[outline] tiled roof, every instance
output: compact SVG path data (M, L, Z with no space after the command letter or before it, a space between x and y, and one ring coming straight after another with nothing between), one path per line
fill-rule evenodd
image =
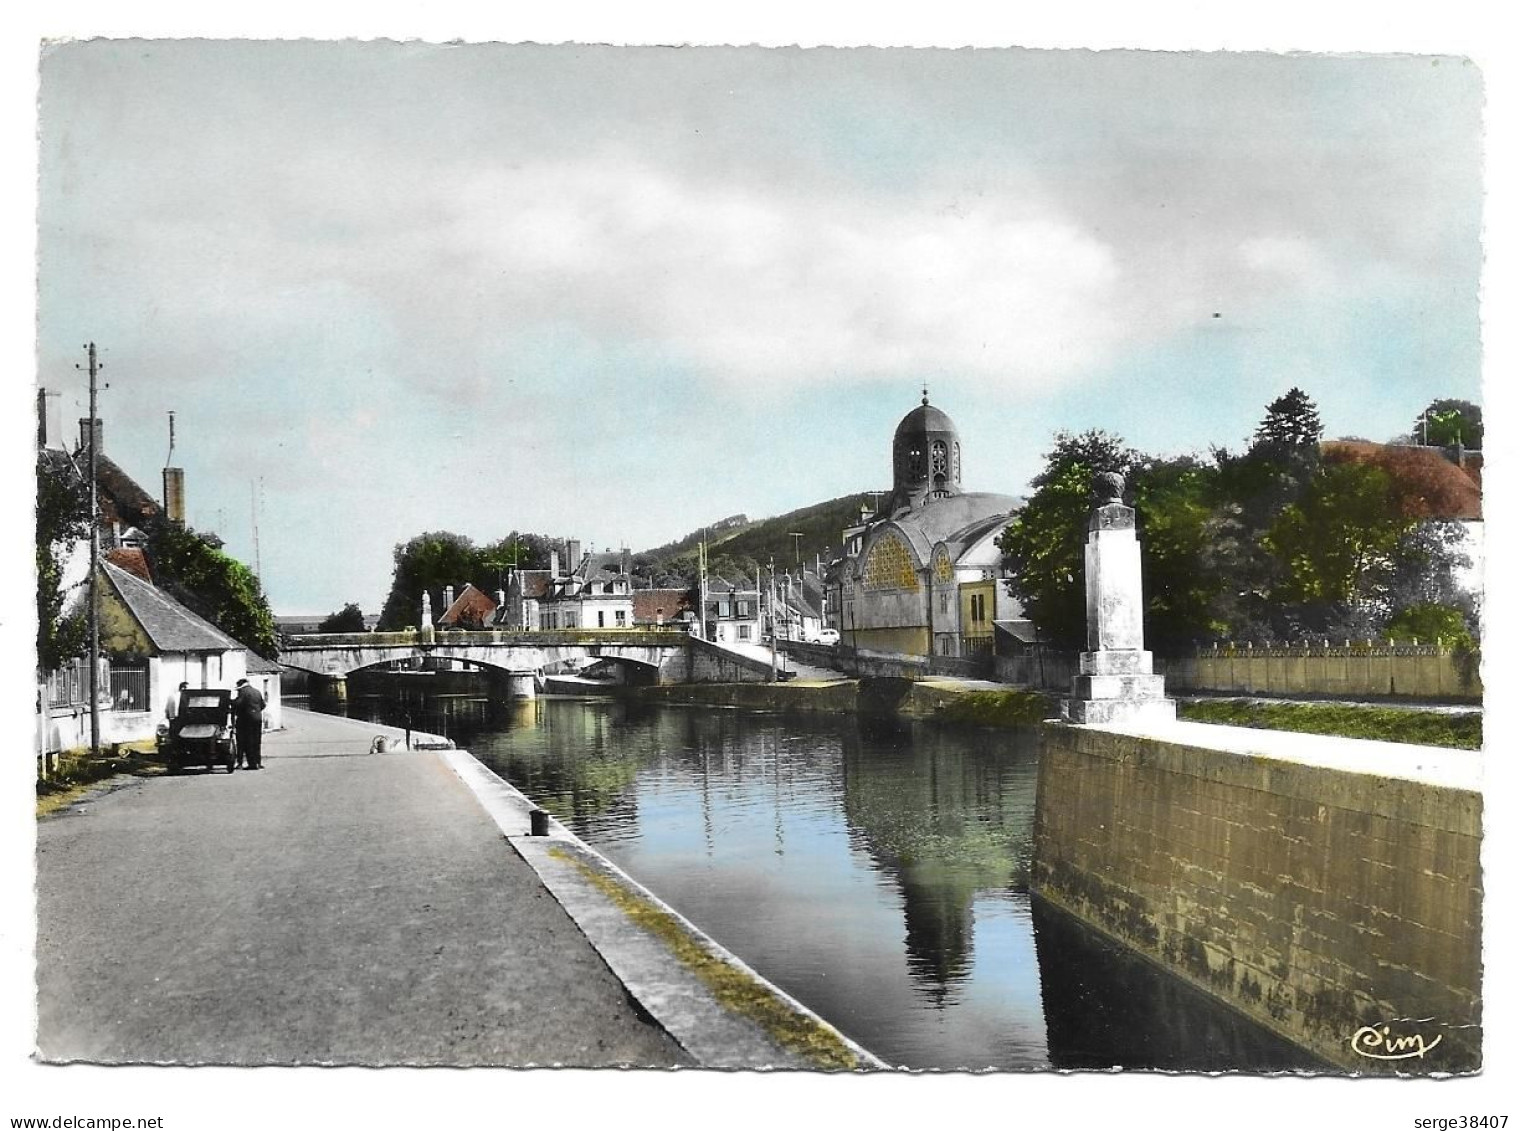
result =
M574 566L573 573L590 582L601 582L624 577L622 551L584 554L582 561Z
M888 524L898 529L912 546L921 564L927 563L935 544L966 533L994 520L1010 516L1021 505L1019 498L993 493L966 493L948 498L932 500L891 520Z
M551 579L551 574L549 570L538 570L527 569L517 571L516 575L519 579L521 586L521 596L525 598L542 598L548 590Z
M106 560L143 580L151 585L153 580L144 550L135 548L116 548L106 552Z
M1480 485L1475 477L1452 461L1438 448L1408 445L1379 444L1367 441L1326 441L1320 447L1326 458L1371 463L1421 486L1420 501L1426 513L1418 517L1442 520L1476 520L1482 517Z
M158 652L220 652L246 649L242 645L158 589L107 560L101 567L106 579L142 627Z
M631 593L633 601L633 617L636 624L653 624L657 622L662 611L665 621L672 621L683 611L691 608L687 589L658 588L654 589L634 589Z
M467 622L484 624L489 622L497 606L495 600L470 583L468 582L453 603L438 619L437 623L450 625Z
M78 481L83 482L87 473L87 467L81 466L77 460L63 449L40 449L39 456L53 475L75 477Z
M264 658L249 648L247 652L246 670L250 673L279 673L284 671L284 667L278 663Z
M159 513L161 509L157 501L113 461L102 453L97 456L97 482L101 491L115 506L118 515L121 520L135 523ZM88 454L86 450L80 457L83 466L87 467Z

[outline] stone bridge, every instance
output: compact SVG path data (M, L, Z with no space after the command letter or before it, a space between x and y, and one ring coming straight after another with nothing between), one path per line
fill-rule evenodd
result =
M640 683L747 682L769 678L769 666L674 628L532 630L421 630L290 636L281 643L280 664L330 679L342 679L355 671L396 661L428 657L454 660L511 674L540 671L568 660L613 660L636 668Z

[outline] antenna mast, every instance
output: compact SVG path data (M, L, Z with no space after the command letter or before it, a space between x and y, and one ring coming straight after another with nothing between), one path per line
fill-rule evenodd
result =
M253 547L255 560L254 571L255 575L261 577L260 549L259 542L258 513L259 494L258 487L260 481L250 480Z

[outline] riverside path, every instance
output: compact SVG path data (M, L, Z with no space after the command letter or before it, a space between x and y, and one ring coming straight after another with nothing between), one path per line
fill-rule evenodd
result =
M693 1060L664 1030L646 1020L581 930L502 835L448 763L437 754L369 755L372 737L392 729L286 708L287 730L266 735L264 771L132 780L38 822L38 1052L43 1060L118 1063L234 1064L681 1065Z

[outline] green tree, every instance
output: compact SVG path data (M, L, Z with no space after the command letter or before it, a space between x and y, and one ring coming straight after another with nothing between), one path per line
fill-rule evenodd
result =
M1262 539L1285 569L1276 595L1286 603L1325 607L1347 607L1375 600L1379 586L1385 587L1391 579L1397 548L1418 521L1403 512L1394 477L1381 467L1353 461L1325 462L1301 498L1284 509Z
M1459 444L1468 449L1481 450L1483 438L1482 408L1467 400L1439 398L1432 401L1413 425L1412 436L1419 443L1442 447L1452 447Z
M223 552L221 540L214 535L199 533L159 516L148 523L146 554L157 586L231 637L270 659L278 653L277 635L272 612L256 575L245 565Z
M551 562L551 552L558 551L562 554L561 568L570 568L573 564L563 560L565 541L536 533L513 530L503 538L480 549L476 570L465 578L489 594L504 586L507 573L515 569L548 569Z
M1146 604L1146 637L1149 647L1169 653L1223 635L1227 627L1218 610L1226 579L1213 555L1217 526L1214 501L1216 469L1187 456L1173 460L1153 462L1137 470L1133 491L1142 556L1143 581Z
M63 613L69 598L62 585L64 561L71 548L89 536L88 491L81 477L61 453L39 453L37 465L36 549L38 634L37 639L37 661L39 673L52 672L70 659L82 654L86 646L87 627L82 617Z
M359 605L353 602L344 604L342 609L326 617L318 626L317 631L323 633L359 633L365 631L364 615Z
M1464 610L1453 606L1436 604L1422 604L1403 609L1388 622L1386 632L1389 638L1397 640L1415 640L1420 642L1458 648L1472 648L1475 644Z
M422 596L425 591L431 596L434 618L446 611L441 602L444 585L459 585L491 569L481 564L481 555L470 538L449 532L439 531L420 534L395 547L392 586L380 615L379 626L380 630L395 630L420 626Z
M1268 405L1266 414L1255 433L1251 451L1280 460L1298 456L1317 447L1322 437L1323 429L1315 404L1303 390L1294 387Z
M1087 518L1093 506L1092 479L1101 470L1130 474L1141 462L1140 454L1124 446L1121 437L1095 430L1078 434L1058 432L1044 469L1030 482L1035 490L998 540L1005 568L1010 572L1009 589L1046 640L1065 648L1082 648L1086 632L1085 588L1083 566Z

